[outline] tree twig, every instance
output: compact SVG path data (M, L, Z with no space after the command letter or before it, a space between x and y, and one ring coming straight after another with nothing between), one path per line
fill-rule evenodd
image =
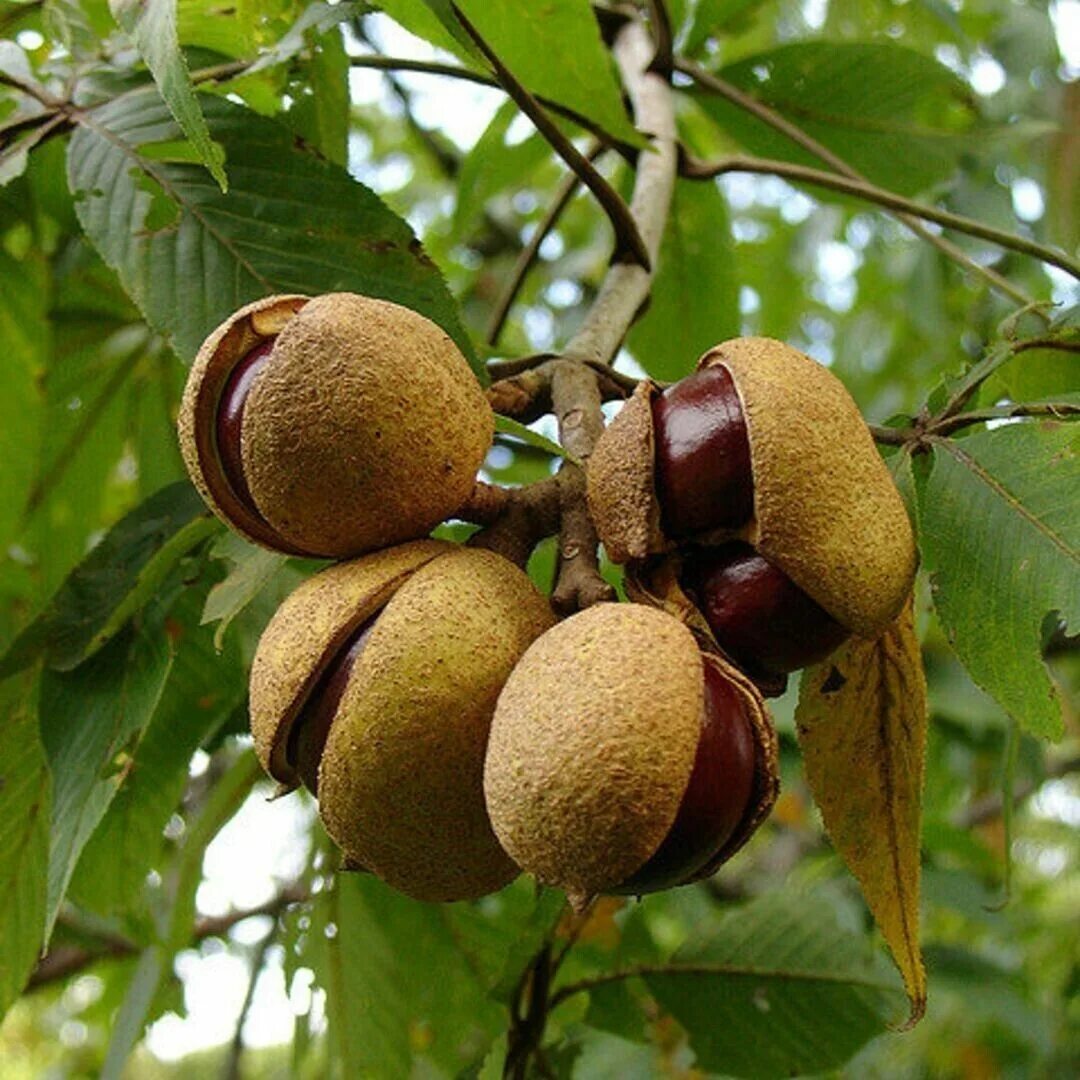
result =
M515 1080L527 1080L529 1060L540 1047L545 1029L549 1006L551 975L551 943L546 939L524 974L514 999L519 1002L527 983L528 995L528 1005L524 1017L515 1014L508 1041L508 1047L503 1076Z
M265 962L267 953L277 934L277 924L276 919L270 930L261 940L252 958L251 973L247 989L235 1027L226 1062L222 1072L223 1080L241 1080L241 1064L244 1048L243 1029L253 1004L256 987Z
M758 977L767 973L758 968L720 963L682 964L642 964L602 973L567 984L555 991L550 997L550 1008L554 1008L575 995L612 983L653 975L668 975L708 977L720 975L750 977ZM854 977L847 973L816 972L789 973L788 977L792 979L804 978L813 982L838 982L849 983L875 990L891 989L892 984L886 980L869 977Z
M496 381L487 390L488 401L495 412L528 424L553 411L552 398L552 386L554 373L563 359L553 358L545 362ZM574 361L591 369L597 383L601 401L623 400L632 393L637 380L606 366L594 362Z
M518 256L503 293L498 299L492 312L485 335L485 341L490 345L496 345L510 311L539 253L540 248L571 201L581 181L576 173L570 172L563 179L554 193L549 207ZM604 148L599 143L595 143L584 152L587 160L594 161Z
M682 174L692 179L708 179L731 172L743 172L775 176L832 190L896 211L908 214L1032 257L1080 279L1080 265L1065 253L1038 243L1025 237L1003 231L970 218L910 200L869 183L802 165L748 155L732 154L711 163L685 157L682 166Z
M670 16L664 0L649 0L648 5L650 26L655 43L655 54L649 66L649 70L667 79L671 76L674 64L673 49L673 34Z
M633 110L637 128L650 134L653 150L640 154L630 209L650 257L650 263L655 264L668 215L678 164L675 139L674 95L670 86L662 77L648 71L654 51L650 37L638 21L628 21L617 31L613 48ZM649 294L653 274L643 266L619 263L610 267L597 296L583 322L564 350L566 356L610 365L629 328Z
M917 443L932 436L945 437L962 428L994 420L1037 417L1047 417L1062 419L1080 415L1080 404L1069 402L1042 402L1009 404L945 416L906 428L869 425L875 441L884 445L900 446Z
M599 540L587 508L585 496L585 473L581 466L565 461L560 472L560 555L558 575L552 598L556 610L567 614L596 603L613 599L615 589L600 576L597 553ZM581 461L587 460L604 428L599 382L595 372L579 361L554 361L551 388L552 407L558 423L560 443L569 454Z
M55 97L35 84L24 81L6 72L0 71L0 85L5 85L34 99L47 108L53 110L62 109L67 103Z
M611 263L592 307L559 358L532 357L491 366L511 379L530 373L514 387L494 385L492 392L499 395L521 390L516 407L524 414L531 398L550 392L563 446L577 461L586 462L603 428L602 402L605 391L622 396L624 382L606 370L648 294L653 272L643 264ZM598 572L596 534L586 508L584 472L576 463L566 462L555 479L556 502L553 507L548 489L538 499L530 494L536 485L519 490L501 518L470 539L470 544L495 549L523 566L537 538L559 529L562 556L553 601L564 612L611 597L614 593ZM651 39L638 19L626 19L617 28L612 48L633 108L637 128L651 133L654 151L640 156L629 211L652 264L656 257L669 210L677 167L673 93L667 81L648 70L654 51Z
M1044 349L1076 353L1080 353L1080 339L1065 339L1048 337L1046 338L1029 338L1015 343L1011 349L1014 354L1037 349Z
M926 434L944 436L964 427L993 420L1029 417L1047 417L1062 419L1072 416L1080 416L1080 404L1065 402L1046 402L1044 403L1021 403L999 406L959 413L930 424L926 429Z
M491 65L500 84L571 170L576 173L596 198L612 224L616 239L615 261L633 260L647 269L650 265L650 255L630 209L612 186L550 118L536 98L520 83L456 4L451 0L451 6L458 20Z
M33 989L74 975L100 960L135 955L142 951L142 945L118 936L109 936L98 949L89 949L81 946L61 945L51 949L41 958L30 977L26 989ZM224 915L204 917L196 922L191 935L192 942L197 943L211 937L221 937L235 925L252 917L269 915L277 916L288 906L310 899L310 889L299 881L286 886L271 900L253 907L235 910Z
M558 532L560 517L559 477L549 477L522 488L510 489L506 502L496 518L469 539L469 546L492 550L522 567L526 565L533 549L540 540ZM469 506L458 512L464 520L474 520Z
M531 369L557 358L559 354L550 352L542 352L520 357L508 358L489 361L487 365L487 371L492 380L496 381L510 377Z
M350 57L350 65L354 67L407 72L452 78L495 89L504 89L496 78L489 74L475 71L457 64L434 61L425 61L375 54L367 54ZM625 158L632 161L637 155L636 149L606 132L593 121L579 112L543 96L537 96L536 100L546 109L569 120L601 141L604 145L615 149Z
M699 86L723 98L781 134L837 172L852 179L866 182L866 177L798 126L754 96L748 94L691 60L679 57L674 60L675 69L692 78ZM896 212L895 216L921 239L929 243L963 268L984 278L991 286L1020 303L1027 304L1032 300L1023 291L991 268L979 264L949 240L928 230L919 219L903 212Z
M998 790L976 799L965 806L952 816L951 823L958 828L969 829L997 819L1002 815L1004 808L1003 792ZM1014 805L1019 805L1035 793L1048 781L1080 772L1080 755L1074 755L1048 763L1043 777L1036 780L1029 780L1020 785L1015 786L1012 794Z

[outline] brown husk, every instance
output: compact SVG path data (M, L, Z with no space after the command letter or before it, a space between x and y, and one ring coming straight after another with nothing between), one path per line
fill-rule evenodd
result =
M271 776L292 788L300 784L298 773L287 757L291 729L310 691L355 629L377 612L417 569L454 548L443 541L423 540L388 549L367 557L328 568L306 580L281 604L262 635L251 667L249 703L251 726L257 757Z
M289 544L262 518L252 512L232 490L221 467L216 448L216 423L220 396L235 365L261 342L276 335L308 302L309 297L298 295L281 295L260 299L241 308L215 329L202 345L190 371L178 414L178 433L181 452L190 477L200 494L216 515L247 539L262 546L292 554L302 554L301 550Z
M699 362L699 369L721 364L729 371L743 405L753 464L755 518L749 541L837 620L861 635L872 636L896 617L910 590L916 564L914 538L905 507L858 408L842 383L828 369L797 350L772 339L750 337L722 343L707 352Z

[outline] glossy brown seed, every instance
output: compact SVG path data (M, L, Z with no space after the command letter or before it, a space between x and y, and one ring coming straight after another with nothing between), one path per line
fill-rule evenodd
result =
M734 543L711 549L699 549L684 561L679 580L685 592L701 611L721 648L754 680L786 674L824 659L846 639L850 633L776 567L746 544Z
M704 669L704 702L701 734L691 775L670 832L646 864L613 892L641 895L688 882L721 852L746 815L755 785L756 752L753 728L743 698L715 665L705 664Z
M656 484L665 535L677 538L721 528L739 529L753 515L753 481L749 443L741 402L729 372L718 365L682 379L653 400Z
M244 411L250 389L255 379L269 361L276 338L268 338L245 355L231 372L219 399L216 424L217 451L228 483L236 497L257 517L262 517L253 498L245 475L241 447L241 434Z
M356 662L366 646L378 617L378 613L363 624L344 645L323 673L290 731L288 755L305 787L314 794L318 795L318 770L330 729Z

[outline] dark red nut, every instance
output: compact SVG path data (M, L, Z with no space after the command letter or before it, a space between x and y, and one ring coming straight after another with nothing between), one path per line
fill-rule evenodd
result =
M311 299L301 296L270 297L240 309L207 338L191 370L178 417L181 448L191 479L215 513L243 536L266 547L292 554L347 557L421 537L467 502L493 433L493 414L464 357L444 331L419 313L387 301L344 292Z
M781 676L823 660L849 637L849 632L775 566L746 544L734 543L720 547L697 549L683 560L679 580L683 590L704 616L716 640L725 653L755 680Z
M753 517L753 478L748 437L741 403L730 375L725 368L717 366L692 375L671 386L652 400L655 444L656 491L660 503L663 531L670 538L681 538L722 528L739 530Z
M495 834L517 864L543 882L563 888L576 905L598 893L644 893L688 882L730 857L749 838L770 810L778 791L776 737L762 699L750 680L719 655L702 653L692 633L681 621L656 608L635 604L599 604L566 619L537 639L518 663L501 692L493 720L485 765L485 798Z

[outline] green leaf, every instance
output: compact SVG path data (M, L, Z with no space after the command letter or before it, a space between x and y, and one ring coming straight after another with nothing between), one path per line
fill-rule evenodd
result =
M181 800L188 778L191 756L245 700L248 674L235 644L223 657L216 651L210 629L196 625L204 599L204 590L187 589L169 615L173 634L178 639L175 658L159 705L128 758L121 786L79 860L69 893L80 905L101 914L139 910L146 902L144 884L151 869L162 869L166 842L162 833Z
M218 622L214 636L214 646L220 650L223 644L225 633L234 618L250 604L287 562L287 556L252 545L232 532L222 534L211 554L232 563L232 568L226 578L213 586L207 597L201 620L203 624Z
M4 386L0 400L0 459L4 464L0 472L0 550L6 550L15 536L34 481L34 467L41 440L42 395L38 380L45 365L49 340L46 281L43 262L31 259L17 261L0 247L0 291L4 299L0 307L0 385Z
M681 180L676 186L670 219L664 234L649 309L630 331L628 344L636 359L652 378L675 381L691 372L698 358L711 346L740 334L738 282L726 202L716 184Z
M258 44L268 36L263 28L269 19L266 6L261 4L239 3L229 9L228 15L224 18L219 0L176 0L178 37L184 47L196 47L231 58L248 58L255 52Z
M1046 738L1059 738L1063 730L1061 703L1041 657L1041 637L1047 615L1057 612L1071 634L1080 629L1080 457L1080 428L1066 424L1023 422L953 440L934 440L930 475L915 477L919 504L919 541L925 569L929 570L935 606L953 646L972 678L1030 732Z
M50 776L39 736L34 709L15 697L25 693L26 687L10 683L2 699L5 719L0 726L0 819L5 823L0 832L0 1018L23 989L24 984L38 957L43 938L45 916L49 837Z
M756 9L763 6L765 0L700 0L696 7L691 25L683 46L685 53L696 53L710 36L715 36L732 26L746 20L755 13Z
M496 414L495 419L495 429L497 433L511 438L543 451L551 456L577 463L575 459L560 445L512 418Z
M70 574L44 611L23 631L0 661L0 679L24 668L44 652L47 664L56 670L69 671L101 649L153 595L179 560L220 527L209 515L193 487L185 480L157 492L119 521L85 559Z
M296 130L332 162L343 167L347 164L350 114L349 87L349 61L341 32L337 31L320 37L309 46L309 58L302 68L312 92L301 96L289 111L287 120ZM336 14L337 9L329 9Z
M154 93L139 91L123 96L84 117L69 147L68 168L80 222L153 327L169 337L180 356L192 360L205 336L243 303L271 293L351 291L392 300L428 316L444 328L482 372L445 282L406 223L342 169L307 151L288 129L217 97L201 98L211 134L227 151L231 188L224 196L195 165L154 155L154 146L176 142L178 128ZM171 226L148 231L145 222L155 200L143 185L149 183L176 212Z
M133 38L157 85L163 99L198 155L223 192L227 191L228 184L223 166L224 156L222 148L213 141L198 102L179 43L177 32L177 0L110 0L110 8L119 26Z
M487 129L463 159L456 183L457 195L454 222L455 235L464 236L476 224L494 196L508 190L519 189L552 152L544 139L534 131L525 139L513 145L506 144L507 130L518 115L514 102L505 102L496 113Z
M292 60L308 48L311 37L320 38L347 20L363 15L368 5L361 3L345 2L334 5L316 2L307 6L287 32L251 66L244 73L249 75Z
M481 69L485 67L484 59L467 33L455 17L449 0L423 0L419 3L415 0L379 0L377 6L410 32L443 50L451 53L469 66Z
M71 673L44 672L40 697L41 734L54 782L48 884L47 928L50 932L79 856L122 783L127 744L151 719L159 704L171 666L173 651L159 616L140 629L127 631Z
M505 1022L504 1009L486 997L480 982L454 938L452 906L414 902L368 874L340 874L329 902L337 932L329 942L331 979L327 988L332 1062L340 1075L409 1076L426 1066L456 1075L481 1057Z
M594 121L606 134L639 147L645 144L626 115L621 90L588 0L549 0L541 5L527 0L458 0L458 7L511 72L533 94L554 101Z
M654 997L687 1030L699 1069L729 1076L770 1078L820 1072L839 1067L902 1011L905 999L895 980L871 954L864 939L841 928L829 899L820 895L801 896L789 891L767 896L720 916L712 936L679 949L671 963L684 971L647 975L645 980Z
M101 1080L119 1080L131 1052L143 1034L147 1015L158 990L165 958L161 946L153 946L143 951L136 966L121 1007L111 1027L108 1052L100 1074Z
M497 1000L508 1001L528 965L546 937L552 934L566 908L565 898L560 891L549 889L538 890L532 881L523 877L485 901L485 905L455 904L444 909L456 942L486 991Z
M948 178L971 146L957 135L971 123L970 89L942 64L911 49L892 43L855 44L851 43L809 42L786 45L739 61L719 72L722 78L780 113L869 179L902 194L912 195ZM702 108L736 140L757 155L821 167L822 162L736 105L702 89L693 93Z

